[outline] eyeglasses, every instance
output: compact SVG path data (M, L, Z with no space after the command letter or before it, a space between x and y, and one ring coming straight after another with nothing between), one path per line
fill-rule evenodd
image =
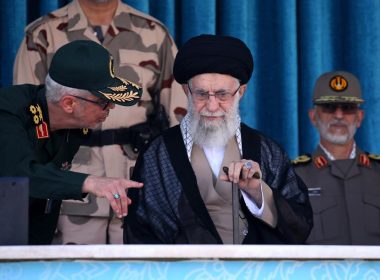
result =
M344 114L354 114L358 111L359 107L357 104L351 103L341 103L333 104L335 103L330 103L328 104L319 104L319 105L324 113L332 114L335 113L338 108L341 109Z
M231 92L226 91L222 90L214 93L215 94L210 94L209 92L201 90L192 90L189 84L187 84L188 87L190 92L194 97L195 100L200 102L204 102L208 100L210 96L214 96L219 102L226 102L230 100L239 90L241 85L239 83L239 86L235 91Z
M81 100L95 104L101 107L103 111L104 109L105 111L108 106L109 106L110 102L111 101L103 100L104 99L97 100L93 100L87 99L79 96L73 95L69 95L72 96Z

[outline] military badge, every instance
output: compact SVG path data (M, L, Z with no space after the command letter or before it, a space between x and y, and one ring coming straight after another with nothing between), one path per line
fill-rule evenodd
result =
M314 163L316 167L317 168L319 169L328 165L328 162L326 158L322 156L318 156L314 158Z
M113 63L113 59L112 55L110 55L109 68L110 76L113 78L115 78L115 75Z
M302 156L298 156L296 159L292 160L292 164L294 165L303 164L310 162L311 159L309 155L300 155Z
M30 105L29 108L29 112L30 112L32 116L33 122L35 124L36 134L38 139L50 138L49 137L49 129L47 123L43 120L43 116L41 108L39 104L35 104L37 105Z
M46 123L47 122L43 122L37 125L36 126L36 131L37 137L38 139L49 138L49 132L48 127Z
M361 153L359 156L359 165L367 167L370 167L370 162L369 158L365 153Z
M348 87L348 83L346 79L342 76L340 75L336 75L338 76L334 76L330 81L330 87L335 91L339 91L337 92L343 91Z
M380 161L380 155L372 154L368 154L368 157L371 159L378 161Z

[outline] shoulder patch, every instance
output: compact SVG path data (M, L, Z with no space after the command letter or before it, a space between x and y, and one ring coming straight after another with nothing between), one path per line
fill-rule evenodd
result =
M292 164L294 165L303 164L307 163L311 161L311 157L309 155L305 154L305 155L298 156L296 159L292 160Z
M368 154L368 157L371 159L378 161L380 161L380 155L374 154Z

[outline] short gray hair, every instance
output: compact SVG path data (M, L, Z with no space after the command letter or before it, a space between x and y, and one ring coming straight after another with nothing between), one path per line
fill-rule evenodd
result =
M83 97L91 95L91 93L90 92L86 90L78 89L73 88L62 85L56 82L51 78L49 74L46 77L45 81L46 93L46 98L48 102L54 103L58 103L61 99L63 96L68 95L79 96L83 96Z

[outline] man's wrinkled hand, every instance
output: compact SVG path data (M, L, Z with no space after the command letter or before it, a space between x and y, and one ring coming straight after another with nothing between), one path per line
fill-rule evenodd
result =
M127 196L127 189L132 188L140 188L144 185L141 183L125 179L120 178L98 177L100 176L89 175L84 182L82 190L83 193L90 193L98 197L103 197L107 198L111 206L117 217L122 218L128 214L128 207L132 202Z

